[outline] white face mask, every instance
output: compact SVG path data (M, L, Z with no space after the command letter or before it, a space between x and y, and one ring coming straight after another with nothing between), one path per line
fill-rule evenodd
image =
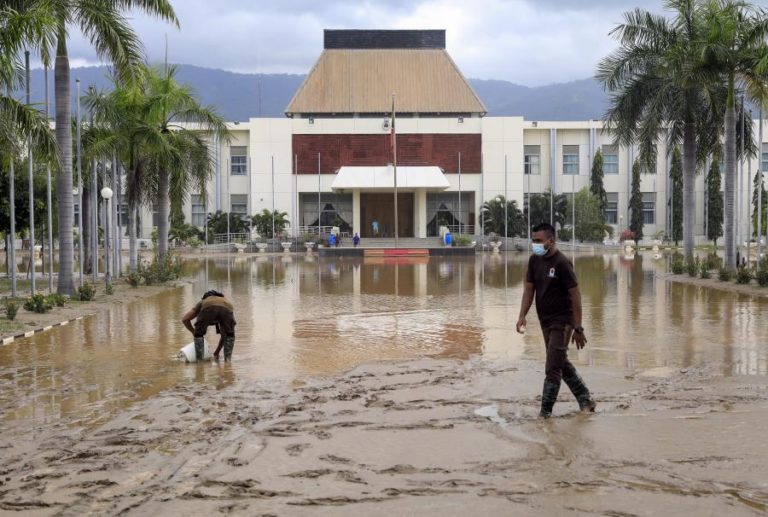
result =
M535 255L539 256L543 256L547 253L547 249L545 248L544 244L540 243L533 243L532 246L532 251Z

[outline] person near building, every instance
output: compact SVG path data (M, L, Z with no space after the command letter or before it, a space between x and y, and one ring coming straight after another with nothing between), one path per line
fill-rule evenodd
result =
M184 325L194 336L195 353L197 362L202 361L204 354L204 337L209 326L215 325L217 332L221 337L216 350L213 355L218 360L222 347L224 351L225 362L231 360L235 339L235 322L233 304L220 292L213 290L209 290L202 297L201 301L183 315L182 321ZM194 325L191 320L195 320Z
M541 223L532 229L533 253L529 259L521 307L516 328L517 332L524 333L526 324L526 316L534 300L546 347L545 378L539 415L542 419L550 417L560 389L561 381L565 381L578 402L580 410L594 412L596 405L586 385L567 356L568 346L571 341L581 350L588 342L582 324L582 302L577 280L572 264L568 258L557 249L555 238L555 230L549 223Z
M360 238L358 234L359 233L355 233L353 237L353 243L354 247L358 247L358 246L360 242Z

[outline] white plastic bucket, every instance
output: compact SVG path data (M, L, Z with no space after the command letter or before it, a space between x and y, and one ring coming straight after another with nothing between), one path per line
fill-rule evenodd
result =
M187 362L196 362L196 355L195 350L194 341L179 350L178 357L183 359ZM207 340L204 340L204 346L203 361L210 360L212 357L212 353L209 346Z

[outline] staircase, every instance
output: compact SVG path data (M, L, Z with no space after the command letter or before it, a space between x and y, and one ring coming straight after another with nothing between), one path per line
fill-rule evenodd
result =
M399 238L397 241L397 248L401 248L405 249L412 248L435 248L444 247L441 239L437 237L430 237L428 238ZM385 248L392 249L396 247L394 238L363 238L360 243L359 248L368 249ZM341 247L353 247L351 239L344 239Z

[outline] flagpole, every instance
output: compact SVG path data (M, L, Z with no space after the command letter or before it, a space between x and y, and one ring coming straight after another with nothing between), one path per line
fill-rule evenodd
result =
M30 251L31 290L31 294L34 295L36 291L35 276L36 276L35 263L35 241L34 198L34 184L33 161L33 155L31 147L32 142L31 137L27 139L28 149L28 172L29 186L28 190L29 196L29 221ZM27 106L31 106L30 84L30 74L29 51L25 51L26 79L26 102Z
M49 248L48 252L49 258L48 284L50 293L53 294L53 266L54 262L53 255L53 240L52 217L52 205L51 174L51 167L49 162L46 166L46 176L47 181L46 186L47 202L48 234ZM47 64L44 69L45 91L45 113L46 123L49 123L49 94L48 71Z
M393 160L394 184L394 214L395 218L394 222L395 244L396 249L398 246L399 229L398 226L398 201L397 178L397 149L396 138L395 121L396 117L395 102L395 93L392 93L392 138Z
M758 132L758 168L757 173L759 176L758 188L757 219L757 229L756 240L757 244L756 265L758 272L760 268L761 249L762 227L762 216L763 212L762 201L763 177L763 131L762 108L759 110L758 121L759 125Z
M15 247L16 240L15 219L15 181L14 158L14 153L10 153L9 160L9 199L10 221L10 246L7 250L9 265L9 274L11 282L11 294L14 299L17 295L17 273ZM6 93L7 97L11 97L10 87L6 84Z

